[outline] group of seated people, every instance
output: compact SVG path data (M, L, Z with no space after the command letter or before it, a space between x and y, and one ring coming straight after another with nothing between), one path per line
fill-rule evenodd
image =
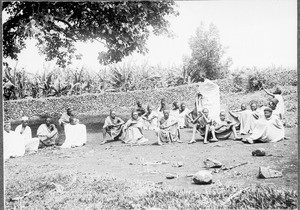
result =
M168 142L177 142L182 143L180 136L180 129L193 127L192 139L188 142L189 144L196 143L195 135L197 131L204 140L204 144L211 142L228 139L233 135L233 140L242 140L243 142L252 144L257 141L266 142L276 142L284 138L284 127L282 121L284 110L283 100L281 95L281 91L277 88L273 95L264 89L267 93L273 97L266 106L258 107L257 103L251 102L249 110L246 104L242 104L240 110L232 111L228 111L231 118L229 121L225 110L220 111L218 120L211 119L207 108L197 108L196 101L194 110L189 110L183 102L179 107L178 102L174 102L171 109L168 108L163 98L159 107L155 112L149 104L146 110L142 106L141 102L137 101L137 108L132 111L131 118L126 123L120 118L116 116L116 112L113 110L110 111L110 115L106 118L103 128L103 140L101 144L107 143L107 134L109 134L113 140L121 140L125 143L135 144L147 141L143 134L143 130L153 130L157 136L157 144L161 145ZM248 137L241 137L248 134ZM239 129L239 136L237 131Z
M196 99L194 110L187 109L185 102L180 104L173 102L171 110L166 104L165 98L160 101L160 105L157 110L153 110L150 104L145 110L140 101L137 102L137 108L131 112L131 118L126 122L116 115L115 111L111 110L109 115L105 120L103 127L103 140L101 144L108 143L107 134L114 140L120 140L128 144L139 144L149 141L144 137L143 130L153 130L157 137L156 144L161 145L165 143L175 142L182 143L180 136L180 129L189 128L193 129L192 137L188 144L196 143L195 135L197 131L203 139L204 144L211 142L228 139L233 135L233 140L241 140L246 143L263 142L276 142L285 138L284 127L282 122L284 111L284 105L280 89L277 88L273 95L264 89L267 93L273 97L266 106L258 107L255 102L250 104L250 111L244 103L239 110L228 112L233 120L229 120L225 110L220 111L218 120L211 119L209 112L207 108L197 106L197 96ZM16 127L15 131L11 131L11 126L10 122L4 122L4 155L5 159L16 156L23 156L26 151L34 152L41 148L55 145L58 138L58 130L50 117L46 118L45 123L40 125L37 131L37 137L32 138L32 134L31 129L28 125L28 117L22 117L22 123ZM68 107L57 123L64 128L65 136L65 142L59 147L64 148L68 148L85 145L87 140L86 125L80 124L78 119L74 117L72 110ZM240 137L248 134L248 137ZM239 129L239 136L237 131Z
M16 127L15 131L11 131L11 122L8 121L4 122L4 159L7 159L11 157L23 156L27 152L32 153L37 151L43 148L56 145L58 137L58 130L53 122L51 117L47 117L44 123L39 126L37 130L37 137L32 138L32 132L30 127L28 124L28 117L24 116L21 120L21 124ZM58 122L60 126L64 128L65 135L65 139L64 143L59 148L69 148L84 145L87 140L86 127L84 124L80 124L78 119L75 118L70 108L67 108L67 112L63 113Z

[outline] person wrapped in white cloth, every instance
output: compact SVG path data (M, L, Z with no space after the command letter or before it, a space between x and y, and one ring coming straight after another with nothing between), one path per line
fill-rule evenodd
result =
M62 148L66 148L77 147L85 145L87 141L87 137L86 126L83 124L79 124L79 120L73 117L70 117L69 122L70 120L70 124L65 124L65 137L66 137L65 141L61 147Z
M22 136L11 130L11 124L10 122L6 122L4 123L3 140L3 146L4 160L8 159L12 157L24 156L25 152L25 146L24 141Z
M32 133L31 129L28 125L28 122L29 118L25 116L20 120L22 120L22 124L18 125L15 130L16 133L21 135L23 137L25 146L25 150L28 151L37 151L39 146L39 140L36 136L36 138L32 138Z

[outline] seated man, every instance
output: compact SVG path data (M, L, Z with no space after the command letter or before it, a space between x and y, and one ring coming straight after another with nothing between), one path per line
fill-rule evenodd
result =
M131 119L130 119L124 124L123 128L124 138L123 142L125 143L132 144L139 144L148 141L148 139L144 138L142 130L143 126L143 124L142 117L141 119L138 115L138 112L134 110L131 115Z
M70 118L73 114L72 115L72 110L71 108L67 108L66 110L67 111L63 113L60 118L59 121L58 120L60 126L65 126L65 125L70 123Z
M189 126L187 115L191 112L190 111L188 108L187 109L185 103L181 103L180 109L179 111L178 120L179 128L184 128Z
M206 108L205 107L201 113L201 111L199 112L197 117L193 120L194 119L191 119L193 124L194 124L193 129L193 133L191 141L190 140L189 144L196 143L195 136L196 131L198 131L203 138L204 136L204 144L205 144L209 143L207 141L209 138L210 142L217 142L218 140L215 135L215 130L213 124L214 124L212 120L209 117L209 110Z
M143 116L141 115L145 114L146 111L143 107L140 101L137 101L137 107L136 111L138 112L138 116Z
M226 114L225 110L221 110L220 115L220 122L215 124L215 134L217 139L223 139L223 140L227 139L231 136L232 132L234 136L234 140L242 140L242 138L238 137L235 126L236 126L236 123L232 122L228 120L226 120Z
M182 143L181 139L180 141L180 136L178 126L178 122L174 117L170 116L170 110L165 109L164 111L163 109L163 115L164 115L159 121L159 129L157 133L158 139L158 145L162 145L164 141L165 142L177 142Z
M242 142L253 144L251 143L260 142L265 142L263 143L270 142L276 142L284 139L284 135L285 135L283 123L281 121L278 116L276 116L272 115L273 110L270 108L265 108L264 111L264 117L258 120L252 134L247 138L242 140L244 141Z
M122 133L122 129L124 122L121 118L117 117L116 118L116 113L113 109L112 111L111 109L110 114L105 120L103 127L103 140L101 143L101 144L105 144L107 142L106 137L106 133L108 133L111 137L113 140L117 140L121 137Z
M45 124L41 124L38 129L37 131L37 135L40 141L39 148L41 148L55 145L56 141L58 137L58 131L55 125L53 124L52 123L52 119L49 117L47 117L45 121Z
M157 130L158 122L158 116L157 112L153 111L151 106L149 104L147 107L147 112L143 115L142 116L143 122L144 120L143 124L143 128L146 130Z
M11 124L10 122L6 122L4 123L3 140L3 146L4 158L5 160L10 158L11 157L24 156L25 152L25 146L24 141L22 136L11 130Z
M233 111L229 111L229 113L239 124L240 129L240 133L241 135L245 135L249 133L251 133L251 126L250 124L252 116L253 116L251 111L249 109L248 111L245 103L241 104L241 110Z
M39 143L39 139L37 138L32 138L32 133L31 129L28 125L28 117L24 116L23 118L22 116L22 124L21 124L16 127L15 132L21 135L22 135L23 139L24 139L25 149L28 151L37 151L38 149Z
M86 144L87 138L86 126L83 124L79 124L76 118L72 117L70 117L70 124L66 124L65 127L65 141L61 147L62 148L68 148L82 146Z

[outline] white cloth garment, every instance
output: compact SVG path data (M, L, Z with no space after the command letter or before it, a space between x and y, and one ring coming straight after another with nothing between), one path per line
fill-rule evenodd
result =
M16 133L22 135L23 139L24 139L25 149L27 151L37 151L38 149L39 143L39 139L37 138L32 138L32 132L30 127L28 126L26 126L22 133L22 124L21 124L17 126L15 130Z
M82 146L87 143L87 137L86 126L83 124L75 124L77 125L66 124L65 127L65 141L61 147L62 148L68 148Z
M13 131L10 131L9 133L4 130L3 133L3 144L4 158L5 160L11 158L9 157L13 157L24 156L25 152L25 146L24 141L22 136Z

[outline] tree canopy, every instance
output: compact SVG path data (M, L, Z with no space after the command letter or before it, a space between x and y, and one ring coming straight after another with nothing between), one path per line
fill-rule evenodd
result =
M228 73L228 69L231 64L231 58L224 58L225 53L225 49L220 41L219 32L217 28L214 24L210 24L208 30L205 29L205 25L202 23L196 30L195 35L190 38L189 43L190 48L192 51L191 57L185 57L184 60L185 66L185 70L193 82L199 82L203 76L209 79L214 79L223 78Z
M147 52L146 42L152 30L155 35L165 34L170 35L169 23L166 17L169 15L178 15L178 12L173 8L175 4L173 0L167 1L139 1L101 2L27 2L20 1L3 2L2 9L10 16L3 24L3 54L5 58L17 59L20 52L25 46L25 40L29 38L36 38L38 41L37 45L40 52L46 55L46 60L50 60L57 59L57 64L64 67L71 59L75 52L74 42L79 41L100 41L107 49L107 51L100 51L98 58L100 63L107 64L120 61L125 57L136 51L143 54Z

